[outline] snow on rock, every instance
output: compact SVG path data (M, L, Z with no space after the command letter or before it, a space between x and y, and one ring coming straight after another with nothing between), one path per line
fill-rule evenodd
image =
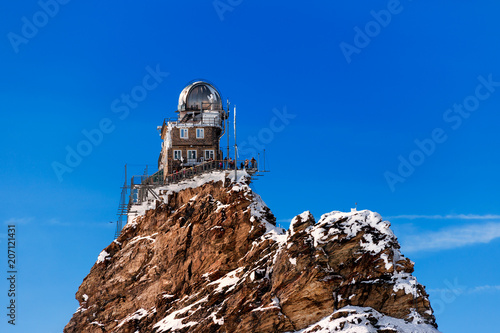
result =
M410 274L406 273L395 273L392 279L392 280L394 284L393 289L394 293L400 290L404 290L405 294L410 294L414 296L414 297L418 297L421 296L421 295L417 288L418 283L417 282L416 278Z
M132 314L128 316L119 323L117 327L118 328L122 327L124 324L130 321L134 320L139 321L143 318L147 316L150 312L154 312L152 311L148 312L147 310L141 308Z
M216 318L216 312L215 312L210 315L210 316L213 320L214 323L220 326L224 325L224 317L222 317L219 319Z
M226 208L230 206L229 204L223 204L219 201L215 202L217 203L217 208L215 212L217 213Z
M159 233L155 233L149 236L137 236L131 240L128 244L129 245L131 245L142 240L146 240L150 241L154 243L155 241L155 239L153 237L157 235Z
M238 179L234 180L234 172L217 171L175 184L154 189L164 202L146 215L153 206L151 201L133 209L139 213L129 215L129 221L120 236L98 255L97 264L110 260L109 265L96 267L83 282L77 294L81 306L67 326L65 333L75 333L88 330L90 322L102 323L111 332L258 332L342 332L355 333L388 332L436 333L434 316L425 289L412 275L413 263L402 255L396 238L379 214L369 211L333 212L324 214L317 223L311 213L306 211L292 219L290 229L286 231L276 226L276 219L259 195L251 190L246 171L238 171Z
M270 211L260 196L252 191L248 184L250 177L246 170L237 170L237 180L235 181L234 171L216 171L199 175L191 179L187 179L178 183L164 186L160 186L154 189L155 193L166 203L169 195L173 194L189 188L197 188L205 184L212 182L216 183L220 181L225 182L227 177L231 183L230 191L234 192L238 192L242 191L246 197L251 197L252 201L250 207L252 219L257 219L266 227L266 231L274 240L279 236L284 235L285 229L276 227L274 221L270 221L267 217L270 215ZM144 216L147 211L155 208L154 200L146 200L140 205L133 205L131 211L128 215L127 223L123 228L135 227L137 222L136 219L139 217ZM222 210L225 209L230 205L217 202L217 207L216 214ZM191 200L196 200L197 196L194 196Z
M423 296L418 288L418 284L415 278L410 273L400 269L398 262L408 260L400 253L398 242L394 234L390 229L390 223L383 220L379 214L368 210L357 211L353 210L350 212L343 212L335 211L322 215L319 221L315 225L310 227L305 230L311 237L313 241L314 247L322 247L331 242L346 242L354 238L359 235L363 235L358 244L362 250L361 254L365 253L374 256L378 256L386 271L391 274L390 280L393 285L393 291L396 292L402 290L407 294L417 297ZM377 279L368 279L361 282L366 283L374 283L381 282ZM299 215L303 219L307 218L308 211ZM358 282L355 278L349 284L354 284ZM396 266L396 271L392 273L391 272Z
M183 321L188 317L201 308L201 303L205 303L208 299L206 297L194 303L179 310L174 311L154 325L153 328L158 328L158 332L162 332L171 330L172 331L180 330L192 326L199 324L197 321L190 321L184 324ZM198 306L196 309L192 310L194 306ZM183 317L181 316L186 315Z
M396 237L389 228L390 224L382 219L380 214L367 210L361 211L354 211L347 213L335 211L322 215L320 219L311 232L311 234L314 238L314 242L315 246L324 242L333 235L344 236L346 240L353 238L364 229L370 228L373 229L383 236L381 239L373 239L373 234L365 234L361 244L364 249L372 254L376 254L388 247L389 243Z
M100 327L104 327L104 324L100 323L101 322L93 321L95 322L91 322L90 325L96 325Z
M335 332L350 333L377 333L381 332L414 333L439 333L439 331L431 325L425 324L418 314L414 313L414 320L410 322L385 315L371 308L367 307L346 306L334 312L330 315L304 329L297 331L293 333L331 333Z
M218 286L215 290L215 292L221 292L223 291L225 287L232 286L225 292L230 292L234 287L234 286L240 279L238 276L243 270L245 268L242 267L230 272L223 277L219 279L208 284L209 285L218 285Z
M260 221L266 230L265 234L262 237L262 239L272 239L281 244L284 244L286 241L286 230L275 225L275 221L270 221L269 218L270 214L270 210L259 195L255 193L252 193L252 202L249 207L251 214L250 222ZM249 186L247 190L250 190Z
M296 231L295 228L296 224L301 223L305 222L303 221L313 220L314 222L314 218L312 215L310 211L306 211L302 213L293 218L290 224L290 226L289 230L290 236L294 235Z
M278 297L273 297L270 304L264 307L258 307L252 310L252 312L259 311L264 311L268 310L277 309L281 310L281 309Z
M153 189L158 196L166 202L170 194L176 193L189 188L197 188L207 183L220 181L225 182L227 176L232 182L234 179L234 172L220 171L214 171L212 172L199 175L193 178L184 180L178 183L157 187ZM128 214L127 224L124 229L133 224L137 217L145 215L146 211L155 208L154 200L147 200L139 205L133 205L131 210L132 212ZM238 181L234 186L249 186L244 183L249 176L244 170L238 170ZM196 197L191 199L196 199Z
M104 249L99 255L97 259L96 264L98 264L104 262L105 260L109 260L110 259L109 255L111 254L107 253Z
M380 257L384 262L385 266L385 269L388 270L392 267L393 267L393 263L389 262L389 258L387 254L383 253L385 254L381 254Z

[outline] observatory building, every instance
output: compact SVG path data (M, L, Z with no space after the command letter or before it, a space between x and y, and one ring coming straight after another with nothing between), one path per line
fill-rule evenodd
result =
M158 162L158 170L163 172L163 177L173 173L183 167L194 166L209 160L222 160L223 158L220 148L220 139L225 131L225 123L228 113L224 110L221 95L213 85L202 81L197 81L184 88L179 97L177 113L177 118L165 119L161 128L162 147Z

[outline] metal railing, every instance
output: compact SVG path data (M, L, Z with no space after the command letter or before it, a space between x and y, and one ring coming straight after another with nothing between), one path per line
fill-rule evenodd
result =
M162 169L150 176L134 176L132 179L132 184L143 185L167 185L177 183L183 180L190 179L196 176L216 170L234 170L234 163L231 163L227 160L213 160L201 162L200 164L194 166L183 168L164 177L164 171ZM258 172L257 162L253 163L249 163L246 167L244 162L238 166L238 170L245 169L252 173Z
M215 170L234 170L234 165L229 163L227 160L213 160L211 161L206 161L194 166L182 169L166 176L164 180L165 185L176 183L183 180L192 178L198 175L214 171ZM257 171L257 163L254 163L253 167L250 163L247 167L243 165L243 169L246 169L252 173ZM241 165L237 168L241 170Z
M115 239L120 233L123 222L126 223L129 213L138 213L131 210L133 206L140 205L146 201L151 202L161 199L154 189L160 186L164 186L177 183L186 180L194 178L196 176L218 170L234 171L235 167L239 170L244 169L253 177L257 176L261 176L260 172L269 172L265 170L265 158L264 161L264 170L259 170L258 162L254 158L254 163L250 163L252 159L237 159L238 166L234 164L234 160L214 160L201 162L200 164L190 167L186 167L165 176L163 169L158 171L151 175L148 175L148 170L147 165L143 175L132 176L130 180L130 185L127 184L127 165L125 165L125 182L122 188L121 200L119 206L117 226L115 233ZM248 164L244 162L248 160Z
M130 194L128 207L127 211L130 212L131 207L135 205L141 205L143 202L156 199L157 201L159 198L154 189L159 186L166 186L178 183L182 181L191 179L197 176L217 170L225 170L230 171L234 170L235 166L234 164L227 160L214 160L203 162L195 166L184 168L165 176L163 170L160 170L149 177L146 173L143 175L133 176L130 180ZM259 172L257 162L247 164L246 166L244 162L237 166L238 171L239 170L245 169L251 176Z
M201 119L194 120L193 118L189 119L186 121L182 121L182 119L174 118L165 118L165 124L169 124L169 123L175 126L179 126L180 125L188 127L197 126L205 126L222 127L223 125L223 120L219 117L217 115L217 117Z

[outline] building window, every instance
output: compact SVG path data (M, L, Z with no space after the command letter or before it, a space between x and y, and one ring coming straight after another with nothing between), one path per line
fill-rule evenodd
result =
M203 137L204 139L204 130L203 128L200 128L196 129L196 138L202 139Z
M182 128L180 130L180 138L185 139L189 138L188 137L188 129Z
M182 160L182 151L180 150L174 150L174 160Z
M205 160L214 159L214 150L205 150Z
M196 150L188 150L188 160L196 160Z

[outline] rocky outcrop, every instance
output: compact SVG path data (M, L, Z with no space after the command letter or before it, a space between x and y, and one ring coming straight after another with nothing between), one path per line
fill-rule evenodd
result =
M334 212L323 215L317 223L308 211L294 218L288 231L276 227L274 216L248 185L248 179L244 176L237 182L231 181L223 171L181 184L156 190L162 201L150 202L125 227L120 236L103 251L76 293L80 306L65 328L65 332L356 332L363 326L363 332L437 332L434 316L425 290L412 275L413 263L400 253L397 241L386 222L377 214L370 211Z

